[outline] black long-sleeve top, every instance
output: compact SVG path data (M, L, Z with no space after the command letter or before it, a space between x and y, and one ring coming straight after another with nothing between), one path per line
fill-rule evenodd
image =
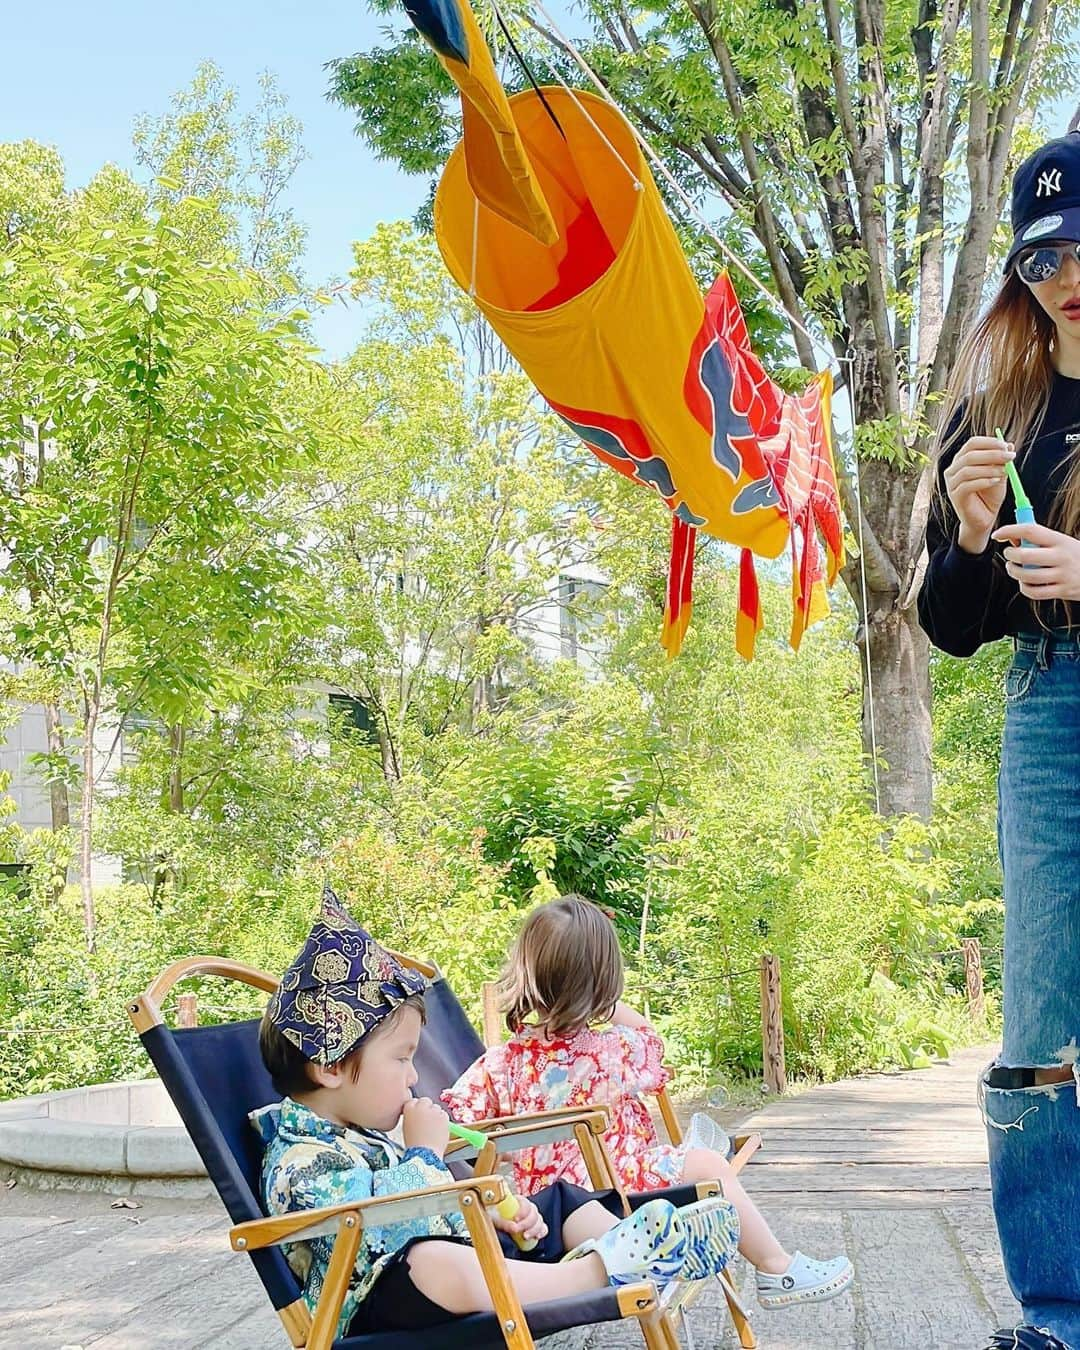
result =
M919 621L934 645L956 656L970 656L982 644L1012 635L1042 631L1044 625L1060 630L1068 627L1068 615L1062 604L1044 605L1041 623L1034 604L1020 593L1017 583L1006 573L1002 545L991 540L983 554L968 554L957 545L958 519L944 489L944 471L972 432L966 428L953 441L951 431L964 420L964 409L959 411L945 440L952 443L938 465L938 491L933 493L926 534L928 563L918 600ZM1048 524L1074 458L1080 453L1080 381L1057 374L1053 380L1045 416L1035 436L1018 449L1016 465L1038 522ZM1008 489L995 529L1015 519L1012 489Z

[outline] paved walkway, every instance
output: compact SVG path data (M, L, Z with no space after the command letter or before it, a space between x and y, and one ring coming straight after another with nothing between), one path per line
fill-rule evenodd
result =
M1015 1321L1017 1312L1003 1276L988 1198L985 1141L974 1098L976 1074L991 1052L976 1048L930 1070L849 1080L769 1103L745 1124L763 1133L766 1144L746 1181L785 1242L816 1254L847 1250L857 1267L856 1291L829 1304L794 1312L754 1314L761 1350L979 1350L992 1326ZM218 1207L143 1199L139 1210L111 1210L106 1196L36 1193L21 1186L0 1192L0 1255L5 1277L0 1294L0 1344L40 1350L287 1350L287 1342L246 1259L229 1253L223 1237L227 1224ZM697 1350L734 1346L715 1284L690 1312L690 1325ZM643 1344L634 1329L623 1324L560 1343L595 1350L621 1350ZM752 1277L744 1270L746 1295L752 1300Z

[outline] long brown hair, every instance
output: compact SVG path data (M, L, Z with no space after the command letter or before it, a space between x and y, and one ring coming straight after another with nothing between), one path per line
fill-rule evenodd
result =
M1039 428L1055 374L1051 358L1056 327L1015 272L1010 270L985 314L978 321L961 346L949 382L950 393L940 425L936 457L953 448L960 439L972 435L993 437L999 427L1018 450ZM966 413L950 436L949 428L962 405Z
M573 893L534 908L528 915L515 942L497 988L497 998L511 1032L519 1030L530 1015L535 1015L546 1037L566 1036L593 1022L609 1019L623 990L624 976L623 961L614 924L596 905Z
M1056 338L1056 326L1012 268L986 311L963 342L952 371L949 396L940 423L934 459L935 472L934 491L943 496L937 462L969 436L995 436L999 428L1018 451L1017 468L1023 478L1024 460L1042 425L1055 373L1051 357ZM1042 522L1068 535L1080 538L1080 460L1075 455L1049 521ZM1065 601L1068 621L1072 622L1072 604ZM1041 602L1037 610L1059 602ZM962 406L965 414L956 418Z

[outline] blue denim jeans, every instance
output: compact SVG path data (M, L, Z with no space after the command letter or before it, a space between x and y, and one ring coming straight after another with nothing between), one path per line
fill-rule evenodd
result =
M1059 634L1019 638L1006 681L1006 715L999 780L998 838L1004 876L1005 932L1003 979L1004 1033L1001 1066L1025 1068L1073 1066L1074 1078L1064 1083L1020 1088L983 1087L994 1207L1008 1279L1029 1323L1046 1327L1071 1346L1080 1348L1080 1122L1076 1065L1080 1028L1080 639Z

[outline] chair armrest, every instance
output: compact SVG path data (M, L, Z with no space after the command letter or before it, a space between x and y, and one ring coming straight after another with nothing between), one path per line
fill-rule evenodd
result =
M364 1211L376 1211L381 1222L461 1209L508 1350L528 1350L533 1344L518 1294L514 1288L487 1206L497 1204L508 1192L501 1177L487 1176L351 1205L326 1207L299 1217L315 1218L315 1228L336 1222L326 1216L343 1210L336 1220L337 1234L307 1341L307 1350L331 1350L360 1245ZM230 1235L234 1246L237 1231L266 1229L260 1220L252 1224L238 1226ZM314 1236L311 1226L293 1236Z
M512 1154L528 1148L565 1140L576 1142L594 1190L615 1189L622 1197L625 1208L625 1195L605 1146L604 1136L608 1123L607 1109L601 1106L544 1112L522 1117L508 1117L480 1123L476 1128L487 1127L485 1144L479 1150L466 1143L454 1156L466 1161L475 1159L474 1166L481 1174L494 1171L500 1154Z
M568 1119L576 1122L585 1115L601 1114L604 1118L604 1129L607 1125L608 1108L605 1104L591 1103L585 1106L566 1107L516 1115L496 1117L469 1123L469 1128L488 1134L498 1130L530 1124L541 1124Z
M290 1213L247 1222L234 1226L230 1231L230 1245L235 1251L247 1252L287 1242L304 1241L338 1232L343 1216L356 1215L363 1226L365 1215L371 1214L379 1226L455 1212L461 1209L462 1197L467 1194L475 1196L482 1207L498 1204L506 1195L508 1189L502 1177L491 1175L450 1182L437 1186L397 1194Z
M743 1135L736 1135L733 1139L733 1155L731 1159L732 1171L739 1172L762 1146L762 1136L757 1132Z
M517 1117L506 1117L469 1126L486 1134L487 1143L497 1154L517 1152L524 1149L575 1138L575 1127L583 1125L594 1135L603 1135L609 1122L606 1107L589 1107L547 1112ZM480 1157L480 1150L463 1140L453 1140L446 1156L465 1161Z
M275 1244L290 1236L297 1240L332 1232L336 1234L322 1289L308 1332L307 1350L331 1350L360 1247L364 1212L375 1212L381 1224L461 1210L491 1298L506 1334L506 1346L519 1350L532 1345L520 1301L513 1286L487 1207L498 1203L508 1192L501 1177L486 1176L386 1197L314 1210L236 1226L229 1235L234 1249L243 1250ZM296 1220L290 1235L280 1231L291 1220Z

